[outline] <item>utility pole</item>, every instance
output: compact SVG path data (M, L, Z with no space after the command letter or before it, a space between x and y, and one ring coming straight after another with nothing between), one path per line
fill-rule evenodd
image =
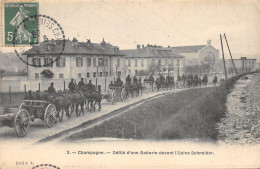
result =
M225 79L227 82L227 75L225 61L224 52L223 48L222 39L221 33L220 36L221 46L222 50L223 60L225 75Z
M236 76L238 74L233 60L231 52L229 46L225 33L224 34L225 40L228 48L231 59L233 66L235 70Z

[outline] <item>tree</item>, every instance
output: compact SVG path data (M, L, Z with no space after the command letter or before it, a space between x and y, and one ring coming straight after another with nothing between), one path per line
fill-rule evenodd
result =
M213 54L211 53L207 53L205 57L203 59L201 63L201 71L205 73L206 71L207 73L208 75L210 71L213 67L213 66L215 59Z

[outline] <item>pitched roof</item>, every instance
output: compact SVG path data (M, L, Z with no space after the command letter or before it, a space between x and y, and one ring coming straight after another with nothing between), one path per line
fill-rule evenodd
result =
M121 50L126 56L127 57L143 58L150 57L161 57L159 58L166 57L172 57L181 58L185 56L179 54L175 52L169 48L165 48L159 47L160 48L147 47L143 47L145 48L137 49Z
M25 55L43 55L50 54L48 55L63 54L79 54L100 55L123 55L117 46L114 46L108 43L102 42L101 44L97 43L91 43L89 39L87 42L78 42L77 40L73 39L72 41L68 40L52 40L45 42L41 42L39 46L34 46L30 49L22 54ZM64 46L64 50L62 52L62 50ZM65 46L64 44L65 41Z
M183 46L171 47L171 49L172 49L177 53L196 53L200 50L207 46L208 45L197 45L193 46Z

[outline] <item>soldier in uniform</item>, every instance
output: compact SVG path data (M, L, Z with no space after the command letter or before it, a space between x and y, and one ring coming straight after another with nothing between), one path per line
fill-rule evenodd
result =
M111 81L111 84L110 82L109 87L112 87L113 85L113 81Z
M74 83L74 79L71 79L71 81L68 86L70 92L75 92L76 88Z
M116 82L118 86L119 85L122 85L122 82L119 75Z
M32 91L30 90L29 89L28 94L26 94L23 100L34 100L34 98L32 94Z
M138 81L139 83L143 83L142 82L141 76Z
M129 84L131 84L131 78L129 74L126 79L126 83Z
M52 95L56 94L56 91L54 87L54 83L52 82L51 81L51 86L49 86L48 90L48 94Z
M137 84L137 79L135 75L133 78L133 83Z
M87 89L91 91L94 91L94 88L92 83L90 79L89 82L87 85Z
M85 85L84 80L84 78L81 78L81 80L78 84L78 88L81 89L83 89Z

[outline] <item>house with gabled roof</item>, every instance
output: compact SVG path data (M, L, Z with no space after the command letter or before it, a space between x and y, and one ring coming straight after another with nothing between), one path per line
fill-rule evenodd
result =
M41 42L39 46L34 46L29 50L23 53L23 55L26 55L29 63L34 66L28 66L28 75L29 79L39 79L52 78L56 79L71 78L83 78L104 77L108 77L120 75L123 70L124 60L124 55L119 49L119 47L111 45L104 40L100 43L92 43L89 39L85 42L80 42L75 38L72 40L53 40L45 41Z

